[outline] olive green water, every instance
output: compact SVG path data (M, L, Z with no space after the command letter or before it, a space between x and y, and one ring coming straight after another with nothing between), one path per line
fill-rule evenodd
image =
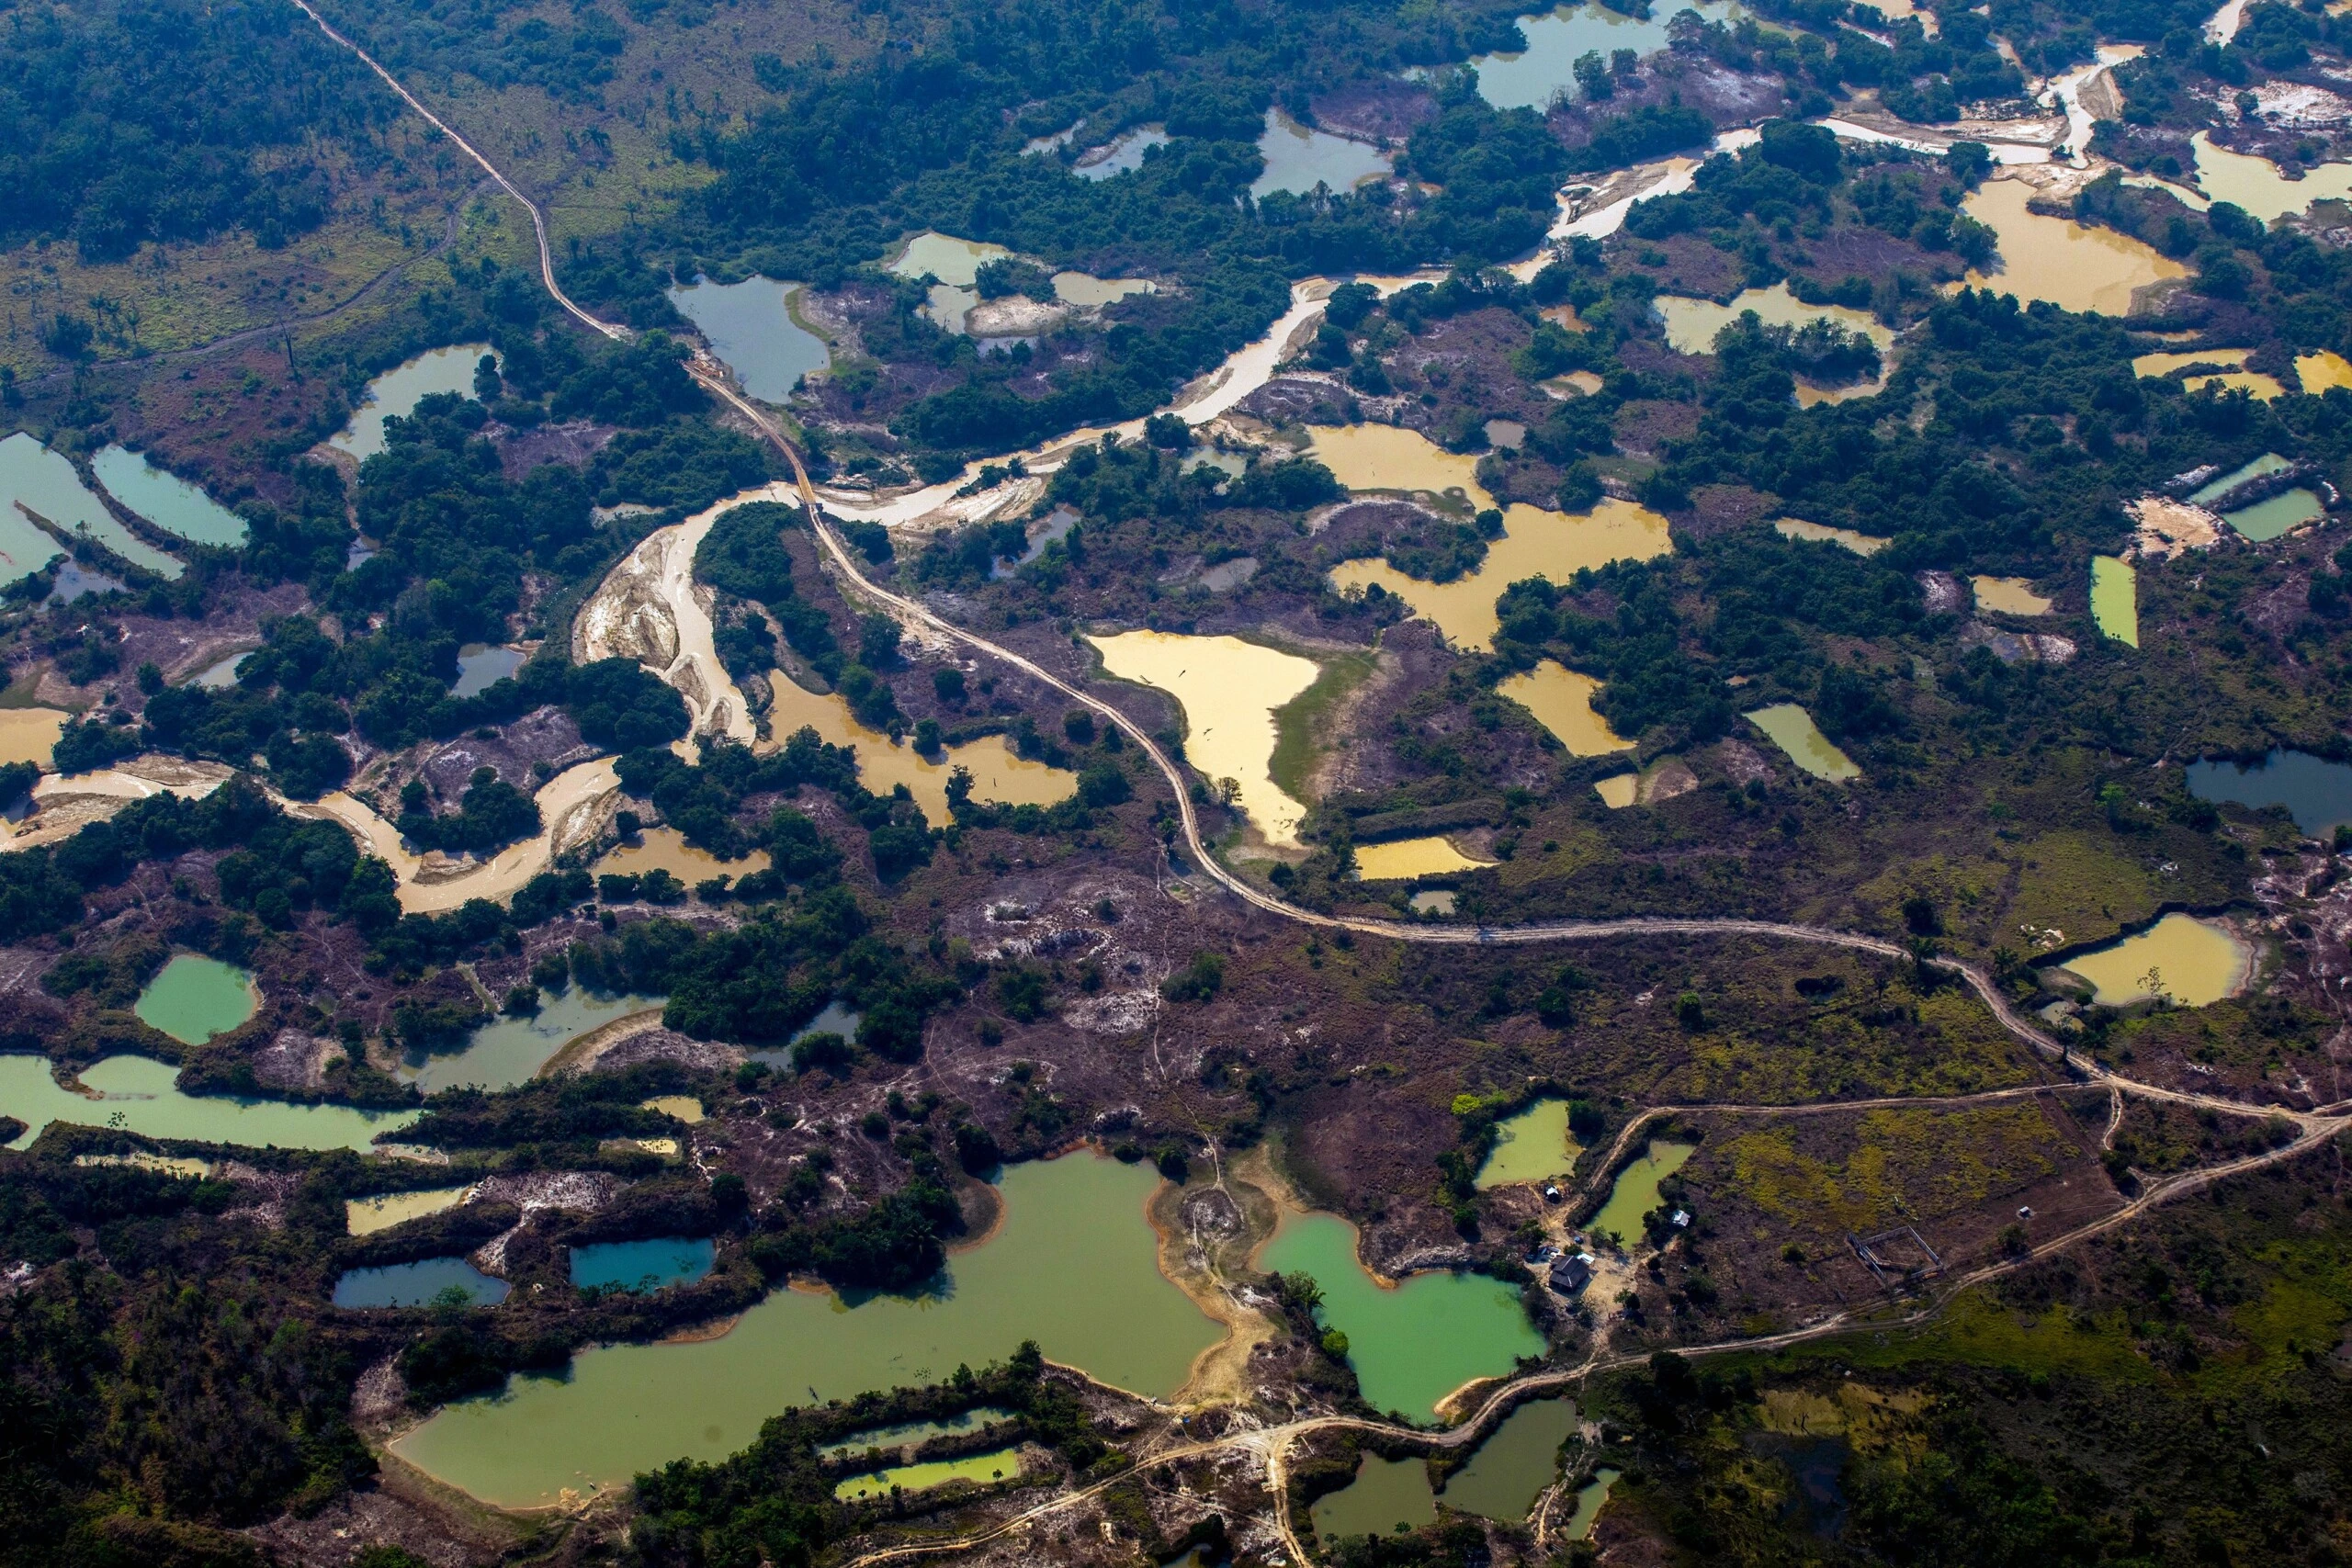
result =
M1323 1290L1322 1322L1345 1333L1363 1397L1375 1408L1425 1419L1448 1394L1475 1379L1510 1373L1520 1357L1541 1355L1545 1343L1529 1324L1516 1288L1482 1275L1431 1272L1415 1275L1385 1288L1359 1263L1355 1228L1331 1213L1285 1214L1274 1236L1261 1249L1254 1265L1264 1272L1308 1272Z
M1654 1141L1644 1156L1629 1164L1620 1174L1604 1206L1587 1228L1593 1233L1608 1232L1630 1247L1643 1235L1643 1217L1659 1205L1659 1183L1680 1168L1696 1150L1696 1145Z
M1539 1180L1566 1174L1582 1150L1568 1130L1569 1103L1562 1100L1545 1100L1497 1124L1498 1142L1478 1174L1476 1184L1482 1189Z
M2103 635L2135 648L2139 646L2135 570L2130 563L2116 558L2098 557L2094 558L2090 603L2095 621Z
M834 1490L837 1500L853 1501L887 1495L895 1488L913 1492L938 1486L952 1481L967 1481L987 1484L1021 1473L1017 1448L1007 1448L976 1455L899 1466L842 1480Z
M1860 770L1850 759L1821 733L1809 713L1795 704L1780 704L1748 713L1745 716L1769 737L1796 765L1814 777L1840 783L1860 776Z
M1577 1408L1566 1399L1538 1399L1522 1404L1479 1446L1468 1462L1448 1479L1442 1499L1449 1507L1505 1522L1524 1520L1539 1495L1556 1479L1560 1447L1577 1426Z
M418 1111L368 1112L334 1105L299 1105L283 1101L181 1094L175 1086L178 1069L146 1057L110 1056L84 1070L79 1080L99 1098L81 1096L56 1084L47 1058L23 1055L0 1055L0 1113L26 1122L28 1129L10 1147L24 1148L53 1122L119 1129L151 1137L302 1149L368 1148L376 1134L407 1126Z
M1037 1340L1046 1356L1129 1391L1165 1396L1184 1383L1193 1359L1219 1337L1220 1329L1159 1273L1144 1205L1159 1180L1149 1168L1080 1155L1010 1168L1002 1177L1003 1223L986 1241L956 1254L936 1290L918 1297L779 1291L750 1310L725 1336L701 1342L607 1346L580 1353L567 1380L519 1378L506 1395L453 1404L391 1445L401 1457L439 1479L500 1506L536 1506L556 1501L561 1491L607 1487L677 1457L713 1461L749 1444L763 1421L788 1406L944 1378L961 1363L976 1367L1008 1357L1024 1338Z
M1569 1540L1581 1540L1589 1537L1619 1472L1609 1468L1595 1472L1594 1479L1579 1490L1575 1509L1563 1533Z
M140 996L133 1009L139 1019L186 1044L199 1044L246 1021L257 1010L259 998L249 973L209 957L185 953L174 956Z
M1348 1486L1317 1500L1310 1512L1317 1534L1326 1549L1341 1538L1363 1535L1388 1535L1399 1526L1418 1527L1433 1521L1436 1513L1425 1461L1418 1458L1392 1461L1367 1454L1361 1458L1356 1477Z

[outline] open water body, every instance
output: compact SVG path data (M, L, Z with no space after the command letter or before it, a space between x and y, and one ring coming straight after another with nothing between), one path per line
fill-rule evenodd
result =
M2261 761L2245 768L2227 759L2194 761L2186 770L2186 785L2196 798L2221 803L2233 803L2258 809L2275 806L2286 807L2298 826L2309 836L2324 837L2338 825L2352 821L2352 765L2290 750L2274 750Z
M1568 670L1555 660L1544 660L1532 670L1515 674L1497 684L1497 693L1524 707L1576 757L1590 757L1631 749L1635 743L1615 734L1591 704L1601 684L1592 677Z
M1572 71L1576 58L1596 51L1606 60L1618 49L1631 49L1645 56L1668 47L1667 26L1672 12L1665 6L1656 6L1649 19L1637 19L1589 3L1558 7L1548 13L1518 18L1529 46L1524 53L1487 55L1473 60L1481 96L1494 107L1547 108L1555 93L1582 97ZM1738 7L1717 0L1702 0L1691 6L1676 5L1673 9L1693 8L1706 21L1730 23L1747 14Z
M733 284L720 284L698 276L694 285L671 288L668 298L695 326L750 395L768 403L783 404L802 377L829 367L830 345L794 319L790 305L801 285L756 276Z
M1822 734L1809 714L1795 704L1779 704L1748 713L1745 716L1765 733L1792 762L1811 776L1831 782L1845 782L1860 776L1860 771L1847 755Z
M1434 1521L1436 1499L1430 1483L1426 1461L1418 1457L1391 1461L1369 1453L1361 1456L1355 1478L1349 1485L1317 1499L1310 1510L1317 1539L1328 1549L1334 1542L1351 1536L1386 1536L1399 1529L1415 1529Z
M1441 1498L1451 1508L1508 1523L1524 1520L1542 1492L1557 1479L1560 1448L1577 1428L1577 1412L1566 1399L1535 1399L1519 1404L1476 1449L1468 1461L1448 1478Z
M2298 356L2295 361L2297 375L2304 392L2319 396L2331 388L2352 389L2352 363L2332 351L2323 351Z
M897 741L858 721L841 694L811 693L780 671L769 677L774 705L768 716L777 745L804 727L812 728L826 743L855 748L861 782L871 792L886 795L903 782L931 823L944 827L950 818L945 789L957 766L973 773L973 800L1005 805L1053 806L1075 794L1077 774L1020 755L1002 735L989 735L928 756L917 750L910 739Z
M1990 275L1969 272L1966 282L2027 299L2043 299L2073 311L2096 311L2116 317L2129 315L2134 292L2164 280L2187 276L2187 268L2141 242L2108 229L2092 227L2028 210L2033 188L2018 179L1990 179L1963 200L1963 211L1995 229L1998 236L2000 269Z
M911 1492L926 1490L961 1480L985 1485L1022 1474L1017 1446L975 1455L903 1465L845 1479L838 1483L833 1494L838 1501L854 1501L886 1496L894 1490Z
M310 1105L238 1097L183 1095L176 1088L177 1068L147 1057L111 1055L84 1070L79 1078L97 1098L77 1094L56 1084L46 1057L0 1054L0 1112L26 1122L28 1130L8 1147L24 1148L52 1122L122 1130L145 1136L264 1147L367 1150L378 1134L405 1127L421 1114L417 1111L368 1111L338 1105Z
M2235 152L2213 144L2203 130L2191 137L2199 186L2210 198L2233 202L2267 226L2281 216L2305 212L2318 200L2352 197L2352 164L2326 163L2308 170L2301 179L2289 180L2276 164L2261 157Z
M527 657L523 650L510 647L475 644L462 648L458 660L459 673L451 692L452 697L464 698L480 694L498 681L513 675L522 667Z
M1365 881L1399 881L1484 868L1498 863L1469 856L1445 836L1433 835L1353 846L1357 878Z
M571 1251L568 1269L572 1284L582 1289L611 1288L644 1292L699 1280L710 1274L715 1263L715 1244L710 1237L662 1237L574 1247Z
M187 1045L200 1044L245 1022L258 1009L259 998L249 972L205 956L183 953L175 955L146 987L133 1006L138 1018Z
M2309 488L2292 487L2250 505L2223 513L2224 521L2243 536L2255 542L2268 542L2324 516L2325 507L2320 496Z
M173 581L184 574L184 564L136 536L107 509L100 498L85 485L71 461L21 431L0 440L0 558L5 558L13 579L36 570L63 550L55 539L34 525L26 514L34 513L68 536L86 539L106 547L125 560Z
M2148 930L2067 961L2063 967L2094 984L2096 1003L2119 1007L2163 994L2182 1006L2201 1007L2240 993L2252 976L2254 952L2222 925L2180 913L2168 914Z
M426 1095L462 1085L504 1089L527 1081L571 1041L622 1016L662 1006L664 998L630 994L605 995L575 984L560 992L542 992L540 1011L529 1017L504 1015L473 1032L459 1049L436 1054L411 1052L399 1075Z
M933 1438L970 1433L1012 1417L1012 1413L997 1407L982 1406L947 1417L900 1424L865 1431L820 1450L824 1458L839 1458L878 1452L887 1457L902 1457Z
M347 428L330 439L329 445L361 461L384 450L384 421L390 417L407 417L424 396L451 392L473 398L474 376L481 355L494 352L488 344L469 344L433 349L372 379Z
M1322 1288L1321 1322L1346 1334L1363 1395L1374 1408L1425 1421L1446 1396L1472 1380L1510 1373L1519 1357L1542 1355L1545 1343L1530 1325L1516 1288L1484 1275L1444 1272L1419 1272L1394 1285L1382 1285L1359 1261L1356 1228L1334 1214L1287 1213L1254 1261L1263 1272L1307 1272Z
M1252 197L1259 199L1278 191L1310 195L1319 185L1343 194L1363 182L1388 175L1391 165L1389 156L1372 144L1302 126L1277 109L1269 107L1258 147L1265 161L1265 169L1250 187Z
M1886 547L1892 541L1889 537L1868 536L1854 530L1790 518L1781 518L1774 522L1773 528L1784 538L1820 543L1834 543L1859 555L1869 557Z
M92 457L92 469L100 485L119 502L158 529L190 542L232 548L243 546L249 534L245 522L195 485L152 464L145 457L111 444Z
M0 763L28 761L48 769L52 763L54 745L69 715L60 710L39 707L0 709Z
M1784 281L1767 288L1748 288L1724 305L1710 299L1660 294L1653 303L1664 322L1668 345L1683 355L1711 355L1718 333L1747 312L1754 311L1764 324L1800 328L1816 320L1826 321L1871 341L1881 352L1883 366L1894 348L1895 334L1868 311L1837 305L1808 305L1796 299Z
M474 1305L494 1305L507 1298L510 1288L506 1281L483 1274L463 1257L441 1257L390 1266L348 1270L339 1278L332 1299L334 1305L345 1308L414 1307L434 1304L444 1292L463 1291Z
M353 1236L368 1235L458 1206L473 1189L469 1185L390 1193L345 1201L347 1234Z
M1587 1227L1589 1232L1613 1234L1628 1250L1637 1246L1644 1235L1644 1217L1660 1205L1660 1183L1685 1165L1697 1149L1693 1144L1654 1141L1641 1157L1628 1164L1616 1178L1607 1201Z
M2135 648L2140 645L2136 600L2136 573L2132 564L2118 558L2098 557L2093 559L2093 575L2090 600L2095 623L2106 637Z
M1568 1173L1583 1149L1568 1130L1569 1104L1566 1100L1545 1099L1497 1124L1498 1142L1476 1178L1479 1189L1544 1180Z
M1170 139L1164 129L1156 125L1131 129L1101 147L1089 150L1073 165L1072 172L1083 179L1101 182L1141 167L1150 148L1167 145Z
M1230 779L1238 783L1238 803L1269 843L1294 845L1306 807L1277 786L1270 771L1278 732L1273 713L1307 690L1322 672L1314 660L1230 636L1207 637L1140 630L1090 638L1111 675L1173 694L1186 716L1185 761L1211 782Z
M2037 617L2048 615L2053 606L2052 600L2034 592L2030 581L2023 579L1977 576L1970 579L1974 602L1980 610L2013 616Z
M2249 480L2282 471L2293 466L2290 460L2274 453L2265 452L2244 465L2215 479L2190 493L2188 499L2193 505L2205 505Z
M961 1364L998 1362L1033 1337L1049 1358L1134 1392L1166 1396L1184 1382L1194 1357L1219 1340L1221 1330L1161 1274L1144 1206L1159 1180L1152 1169L1084 1154L1010 1168L1002 1175L1003 1220L994 1235L955 1254L936 1288L917 1296L781 1290L752 1308L723 1337L694 1342L605 1346L580 1354L566 1379L519 1378L506 1394L452 1404L393 1444L396 1452L442 1481L500 1506L537 1506L554 1501L562 1490L609 1486L678 1457L711 1461L747 1445L763 1421L789 1405L938 1380Z

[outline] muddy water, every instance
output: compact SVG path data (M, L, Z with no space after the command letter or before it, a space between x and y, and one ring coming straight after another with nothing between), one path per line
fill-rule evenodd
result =
M567 1379L518 1379L505 1396L454 1404L393 1444L396 1452L439 1479L498 1506L534 1506L555 1501L560 1490L611 1486L679 1456L711 1461L747 1445L763 1421L788 1405L927 1382L1008 1357L1023 1339L1035 1338L1047 1357L1128 1390L1165 1396L1184 1382L1194 1357L1217 1340L1220 1330L1159 1273L1144 1205L1159 1180L1152 1169L1086 1155L1009 1168L1002 1176L1003 1222L986 1240L953 1255L941 1286L921 1296L780 1290L750 1310L724 1336L698 1342L602 1346L576 1356Z
M1374 1408L1425 1421L1446 1396L1474 1379L1510 1373L1517 1358L1542 1354L1544 1341L1530 1325L1516 1289L1481 1274L1418 1273L1395 1285L1383 1285L1359 1263L1356 1228L1334 1214L1312 1213L1284 1214L1274 1235L1262 1246L1252 1265L1265 1273L1306 1271L1316 1279L1323 1292L1320 1321L1345 1333L1363 1394Z
M750 396L770 403L784 403L802 376L825 369L831 362L827 342L794 320L790 307L801 285L756 276L727 286L698 276L693 286L671 288L668 298L694 323Z
M2316 491L2295 486L2248 506L2223 513L2223 519L2241 535L2255 542L2267 542L2324 516L2325 505Z
M1797 766L1815 777L1835 783L1860 777L1860 769L1820 732L1809 714L1795 704L1781 704L1747 713L1745 716L1764 732Z
M460 1048L445 1054L409 1053L398 1076L428 1095L464 1084L503 1089L528 1081L571 1041L621 1017L662 1006L663 998L635 995L604 996L574 984L560 992L542 992L540 1011L529 1017L504 1016L474 1031Z
M1579 1490L1575 1509L1563 1532L1569 1540L1583 1540L1590 1536L1602 1508L1619 1474L1617 1471L1604 1468L1596 1471L1592 1481Z
M1627 773L1595 781L1594 790L1611 809L1621 809L1634 806L1638 798L1640 776L1637 773Z
M0 440L0 508L28 533L18 536L13 528L0 535L0 548L13 564L27 561L17 575L38 569L61 550L54 541L26 522L24 513L37 514L67 537L79 537L97 543L130 563L175 581L186 570L180 561L135 536L83 482L71 461L20 431Z
M1607 1201L1586 1228L1593 1234L1609 1233L1629 1250L1638 1247L1644 1238L1644 1217L1660 1205L1660 1182L1679 1169L1696 1151L1696 1145L1658 1141L1651 1143L1644 1156L1626 1166L1617 1176Z
M2174 912L2149 930L2065 963L2064 967L2094 984L2098 1004L2118 1006L2162 994L2185 1006L2200 1007L2240 993L2252 976L2254 952L2222 925Z
M2227 759L2190 763L2184 779L2192 795L2203 800L2240 804L2257 809L2274 806L2285 806L2302 832L2322 837L2341 823L2352 822L2352 766L2300 751L2277 750L2251 768L2242 768Z
M1470 857L1443 836L1430 836L1354 846L1358 878L1366 881L1409 880L1418 877L1482 868L1498 863Z
M352 1237L368 1235L458 1206L472 1190L469 1185L392 1193L345 1201L347 1232Z
M1435 1506L1425 1461L1418 1458L1390 1461L1367 1453L1361 1457L1355 1478L1348 1486L1317 1499L1309 1512L1319 1543L1327 1550L1342 1539L1354 1536L1388 1536L1400 1528L1416 1528L1434 1521Z
M1854 530L1783 517L1773 524L1774 528L1782 537L1811 542L1835 543L1859 555L1870 556L1887 547L1892 541L1889 537L1868 536Z
M1408 901L1409 907L1415 913L1448 915L1454 913L1457 902L1457 894L1452 890L1432 889L1415 893Z
M173 957L141 993L132 1010L141 1020L186 1044L199 1044L246 1021L257 1010L260 998L250 973L208 957L182 953Z
M1337 193L1346 193L1363 182L1386 175L1391 167L1388 157L1371 144L1302 126L1271 107L1266 113L1266 128L1257 145L1265 161L1264 170L1250 188L1253 197L1261 200L1277 190L1307 195L1321 185Z
M182 1094L175 1087L178 1069L149 1058L124 1055L106 1058L84 1071L79 1082L96 1092L96 1099L74 1093L54 1082L47 1058L18 1055L0 1055L0 1112L28 1122L28 1132L8 1147L23 1148L54 1120L85 1126L118 1128L150 1137L303 1149L368 1149L376 1134L396 1130L417 1119L418 1111L372 1112L334 1105L299 1105L282 1101Z
M1530 671L1512 675L1497 685L1498 694L1523 706L1575 756L1589 757L1631 749L1634 742L1617 736L1591 705L1600 683L1591 677L1568 670L1555 660L1544 660Z
M1995 229L1999 238L2000 270L1989 276L1971 271L1966 281L2028 299L2044 299L2073 311L2096 311L2118 317L2129 314L2134 291L2165 279L2185 276L2188 269L2141 243L2109 230L2087 227L2064 219L2045 217L2027 209L2032 188L2018 179L1989 180L1963 201L1963 211Z
M1538 576L1565 584L1577 570L1622 559L1646 559L1666 554L1672 548L1666 518L1636 504L1611 497L1605 499L1589 513L1570 515L1517 503L1506 512L1506 536L1491 541L1480 570L1446 584L1427 583L1409 577L1378 558L1348 561L1333 569L1329 579L1344 592L1376 582L1412 606L1418 617L1432 622L1457 649L1487 652L1500 623L1494 604L1509 584Z
M1480 1189L1542 1180L1567 1173L1583 1149L1568 1130L1569 1104L1564 1100L1547 1099L1497 1124L1498 1142L1476 1178Z
M237 548L246 542L249 529L243 519L213 500L201 489L150 463L145 457L111 444L92 458L92 469L99 483L115 500L158 529L191 542Z
M2183 351L2161 351L2136 356L2132 362L2135 376L2145 378L2161 378L2193 366L2211 366L2241 368L2253 350L2246 348L2228 348Z
M2037 617L2048 615L2052 607L2052 601L2033 592L2030 582L2026 579L1977 576L1970 579L1975 603L1980 610L2014 616Z
M1080 272L1066 271L1053 274L1056 296L1064 302L1082 308L1107 305L1132 295L1156 292L1157 285L1149 279L1131 278L1103 279Z
M1450 453L1416 430L1396 425L1368 423L1346 426L1313 428L1310 456L1323 464L1351 491L1385 491L1453 497L1483 509L1498 504L1476 479L1476 455Z
M2191 137L2199 188L2211 199L2233 202L2267 226L2281 215L2304 213L2317 201L2352 197L2352 164L2326 164L2310 169L2301 180L2287 180L2278 165L2261 157L2235 152L2213 144L2203 130Z
M639 874L657 869L665 871L691 888L702 881L721 875L740 877L767 867L771 860L765 851L753 851L741 860L723 861L708 852L688 845L676 829L662 828L644 830L636 843L620 845L599 859L592 868L598 874Z
M0 708L0 763L28 761L48 768L51 763L53 748L66 719L71 716L60 710L38 707Z
M1520 1404L1477 1448L1467 1463L1449 1477L1441 1497L1448 1507L1511 1524L1525 1519L1540 1494L1556 1480L1561 1446L1577 1428L1577 1408L1566 1399L1537 1399Z
M1572 70L1575 58L1597 50L1606 61L1616 49L1631 49L1645 56L1668 47L1667 7L1655 7L1649 19L1635 19L1589 3L1561 6L1545 15L1521 17L1518 21L1529 46L1524 53L1487 55L1472 60L1482 97L1498 108L1522 107L1544 110L1556 93L1581 98ZM1715 0L1702 0L1691 6L1707 21L1729 23L1747 14L1736 6Z
M888 270L901 276L919 277L928 273L944 285L968 288L974 285L978 266L988 261L1010 257L1012 253L1000 245L965 240L928 231L914 236L890 263Z
M2332 388L2352 389L2352 363L2332 351L2323 351L2296 357L2295 367L2301 385L2307 393L2318 395Z
M1313 685L1321 669L1309 659L1228 636L1204 637L1141 630L1087 639L1101 652L1107 673L1173 694L1185 714L1185 761L1211 783L1234 780L1239 807L1268 843L1295 846L1306 807L1276 785L1270 771L1278 732L1273 713Z
M769 679L775 705L770 713L773 745L780 745L803 727L812 728L826 743L856 748L861 783L873 793L886 795L903 782L932 824L944 827L950 819L945 790L953 771L959 766L972 773L974 800L1009 805L1051 806L1069 797L1076 789L1076 774L1019 755L1002 736L991 736L944 750L939 757L925 757L909 741L897 742L856 721L842 695L811 694L777 671Z
M2136 603L2136 573L2131 564L2117 558L2098 557L2094 558L2090 602L2095 622L2105 636L2137 649L2139 645L2138 619Z
M458 660L460 675L450 692L453 697L463 698L479 694L500 680L512 676L520 669L527 657L522 649L507 646L469 645L460 650Z
M888 1495L892 1490L917 1492L959 1480L987 1484L1023 1473L1017 1446L955 1459L910 1464L846 1479L838 1483L833 1494L838 1501L854 1501Z
M473 396L474 377L481 356L493 352L488 344L470 344L434 349L369 381L365 398L346 429L331 439L329 445L362 461L384 449L383 425L387 417L409 415L422 398L437 393L455 393L469 398Z
M1784 281L1769 288L1748 288L1724 305L1708 299L1660 295L1654 305L1665 323L1668 342L1679 354L1712 355L1716 335L1746 312L1754 311L1765 324L1798 328L1823 319L1871 341L1880 349L1883 369L1890 365L1896 335L1868 311L1833 305L1809 306L1795 299ZM1837 400L1874 391L1884 384L1882 378L1826 394L1816 390L1814 400Z
M0 581L14 581L38 570L65 552L63 547L31 521L16 504L16 475L20 466L29 474L37 456L44 451L30 436L18 434L0 442Z

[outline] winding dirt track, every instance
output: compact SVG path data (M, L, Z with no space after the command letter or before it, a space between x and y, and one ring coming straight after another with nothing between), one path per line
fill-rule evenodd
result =
M1171 790L1193 862L1233 896L1266 913L1304 925L1403 942L1445 945L1531 944L1646 936L1748 936L1838 947L1899 960L1918 955L1884 938L1812 925L1736 918L1641 917L1602 920L1566 919L1501 928L1430 926L1323 914L1286 903L1231 873L1209 853L1181 770L1142 728L1117 708L1012 650L947 621L925 605L876 585L862 572L821 510L799 453L766 415L736 392L717 366L698 356L688 367L701 385L762 432L789 463L808 523L843 581L872 602L1024 672L1115 725L1150 759ZM854 1568L967 1551L1016 1535L1149 1469L1246 1449L1258 1453L1266 1468L1275 1528L1297 1564L1312 1561L1295 1530L1287 1480L1289 1452L1298 1440L1324 1431L1356 1430L1446 1450L1472 1443L1521 1399L1647 1360L1647 1349L1510 1379L1490 1391L1475 1413L1450 1428L1433 1432L1352 1416L1323 1416L1175 1445L1144 1456L1120 1476L1063 1493L979 1533L878 1550L850 1560ZM1687 1358L1777 1350L1863 1326L1878 1330L1918 1325L1935 1317L1963 1292L2120 1225L2165 1202L2322 1147L2352 1125L2343 1107L2315 1111L2276 1111L2297 1125L2297 1137L2277 1148L2188 1173L2148 1188L2113 1212L2021 1252L1950 1278L1936 1300L1910 1313L1871 1316L1849 1310L1780 1334L1671 1347ZM2262 1113L2242 1102L2143 1083L2081 1058L2020 1016L1982 969L1953 957L1919 956L1919 961L1962 978L2008 1032L2078 1080L2121 1093L2241 1115ZM596 319L564 294L555 279L544 218L536 203L362 50L331 26L304 0L291 0L334 42L353 51L416 112L458 145L529 212L537 238L543 285L568 313L611 340L627 340L628 329ZM1641 1124L1666 1110L1657 1107L1629 1125L1595 1178L1607 1175ZM1941 1099L1946 1102L2007 1098L2041 1090L2036 1087Z

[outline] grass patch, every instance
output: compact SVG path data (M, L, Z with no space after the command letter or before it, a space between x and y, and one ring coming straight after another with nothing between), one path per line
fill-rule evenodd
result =
M1304 693L1273 712L1277 739L1270 761L1270 773L1276 785L1293 798L1312 806L1311 784L1316 768L1331 748L1330 729L1339 705L1376 671L1377 655L1367 653L1330 653L1318 650L1304 655L1316 659L1321 671L1317 679Z

